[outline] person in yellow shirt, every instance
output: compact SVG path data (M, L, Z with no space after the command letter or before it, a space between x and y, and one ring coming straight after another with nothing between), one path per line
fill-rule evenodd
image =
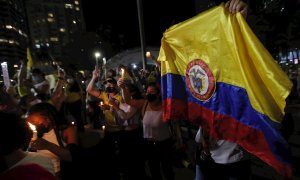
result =
M122 150L124 142L123 141L124 128L121 121L118 116L113 107L109 102L113 101L117 104L121 105L122 101L122 96L118 93L117 88L117 82L114 78L108 77L103 83L105 88L105 92L95 88L95 85L98 80L100 76L100 71L97 67L93 72L92 78L89 83L86 90L89 95L96 97L100 99L100 107L104 114L104 120L105 130L103 142L107 151L107 157L111 163L111 167L107 168L112 171L108 174L110 174L117 177L110 177L111 179L116 178L121 178L119 177L122 172L123 167L122 166L123 163L121 161L123 153Z
M68 77L66 81L67 81L66 88L66 96L65 101L64 101L67 108L70 113L74 118L76 121L77 130L80 132L84 132L84 121L82 109L83 105L83 98L82 100L83 95L82 88L81 86L76 79L77 78L72 77Z

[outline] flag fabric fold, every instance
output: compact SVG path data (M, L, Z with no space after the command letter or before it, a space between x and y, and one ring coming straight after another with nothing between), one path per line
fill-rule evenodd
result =
M283 176L292 177L291 154L289 146L279 132L280 123L284 116L285 100L291 91L292 83L252 31L240 13L230 14L224 8L224 3L192 18L171 27L165 31L162 38L160 51L158 59L161 63L161 78L164 114L164 120L177 119L183 119L200 125L207 130L213 137L238 143L242 147L268 164Z

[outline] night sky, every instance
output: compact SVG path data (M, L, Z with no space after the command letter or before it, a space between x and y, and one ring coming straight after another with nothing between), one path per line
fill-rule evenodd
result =
M110 25L113 33L113 35L122 34L124 35L124 40L125 48L129 48L140 47L140 39L137 8L137 1L135 0L118 1L82 0L83 11L85 19L87 31L97 31L101 24L106 27ZM195 10L195 0L143 0L144 26L145 38L146 46L160 46L160 42L163 32L172 25L188 19L196 15ZM273 46L277 38L279 43L280 40L279 34L285 34L289 23L294 13L297 9L296 0L282 0L279 4L275 2L268 6L268 9L256 12L252 10L250 11L256 15L252 17L253 23L249 17L248 20L249 24L259 38L266 46L270 50L276 50L277 45ZM254 8L261 4L261 0L251 0L250 8ZM285 4L285 11L281 13L281 4ZM219 2L220 0L214 0ZM255 20L261 20L258 22Z
M140 39L138 19L137 2L136 0L120 1L101 1L97 0L93 1L83 0L82 2L83 10L87 31L97 31L101 24L106 27L110 25L112 30L114 33L123 34L125 38L125 43L127 47L136 47L140 46ZM160 40L164 31L172 25L192 17L195 15L195 11L194 0L152 0L143 1L144 27L146 46L160 46Z

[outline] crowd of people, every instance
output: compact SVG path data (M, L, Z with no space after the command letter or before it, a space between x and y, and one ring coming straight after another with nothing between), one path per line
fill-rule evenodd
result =
M0 137L3 143L0 149L0 179L49 179L94 178L114 180L125 179L134 179L145 180L149 179L158 180L175 180L173 150L184 148L184 141L181 133L180 122L164 122L162 118L163 111L161 93L159 64L147 72L133 70L121 64L117 71L111 69L103 71L102 68L97 67L93 70L91 78L85 87L76 74L69 74L59 67L55 77L55 86L51 88L50 84L41 70L36 67L27 73L26 63L22 62L19 71L15 91L8 91L9 87L1 86L0 97L0 115L2 122L0 129ZM195 139L201 148L195 156L195 180L206 179L228 179L233 178L247 180L251 176L249 159L245 158L247 153L235 143L212 139L200 128ZM79 134L84 132L86 123L92 124L94 129L104 128L104 137L98 144L93 147L85 149L81 146L78 138ZM239 0L230 0L224 6L232 13L241 12L245 18L248 10L247 4Z

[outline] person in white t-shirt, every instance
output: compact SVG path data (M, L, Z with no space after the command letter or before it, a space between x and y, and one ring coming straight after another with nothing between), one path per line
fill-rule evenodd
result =
M218 140L211 137L200 127L199 128L195 138L196 143L200 144L201 150L197 151L196 156L196 175L195 180L208 180L212 179L225 180L235 179L236 180L245 180L250 179L251 172L250 169L250 160L247 153L237 144L229 141L223 140Z
M200 126L195 139L197 143L201 144L202 146L201 152L197 153L196 162L196 175L195 180L209 180L213 179L224 180L234 179L239 180L246 180L250 178L250 161L246 157L246 153L238 144L224 140L220 139L214 139L206 133L202 131ZM245 19L248 12L248 5L241 0L230 0L226 2L225 7L232 14L240 12Z
M4 112L0 112L0 116L3 120L0 127L0 140L2 144L0 147L0 158L4 161L0 161L0 174L1 174L13 168L17 167L21 165L32 164L32 163L37 164L44 168L54 175L54 168L51 159L45 156L43 156L35 152L28 152L24 151L29 141L30 141L31 131L24 119L20 119L18 115L11 113Z

